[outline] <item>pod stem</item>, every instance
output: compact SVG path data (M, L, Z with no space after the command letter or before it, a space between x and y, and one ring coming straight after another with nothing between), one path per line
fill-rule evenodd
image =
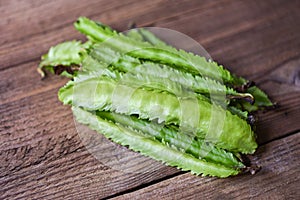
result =
M255 100L252 94L248 93L239 93L235 95L227 95L227 98L230 99L242 99L248 102L253 105L255 101Z

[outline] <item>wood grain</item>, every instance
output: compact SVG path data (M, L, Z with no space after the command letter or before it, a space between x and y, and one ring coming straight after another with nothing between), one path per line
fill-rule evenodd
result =
M0 167L0 199L23 198L58 198L67 194L70 199L77 196L84 195L83 191L92 196L100 198L124 191L152 181L178 172L178 170L160 164L160 170L154 170L144 173L130 173L114 169L98 161L86 150L75 128L71 111L69 107L61 105L56 96L57 88L52 90L33 95L14 102L3 104L0 107L1 118L0 125L0 153L0 158L2 161ZM157 163L152 160L152 164Z
M296 199L299 197L300 193L296 186L297 186L300 180L299 173L300 173L299 166L300 146L299 148L300 138L300 133L298 133L280 140L272 142L266 145L260 147L253 157L256 164L262 167L261 171L254 175L244 175L225 179L207 178L203 178L192 176L189 174L180 175L170 179L134 192L130 193L114 198L115 199L185 199L237 199Z
M32 18L33 25L28 27L21 16L23 16L23 12L17 12L15 17L2 25L3 30L9 29L7 31L0 35L0 37L3 36L3 45L0 46L0 58L3 62L0 66L0 70L26 62L39 59L41 55L47 51L49 47L66 40L83 39L77 31L75 31L72 24L81 15L93 18L120 30L126 30L131 21L141 25L139 26L153 24L157 21L174 16L180 15L194 9L197 4L197 1L179 1L174 4L170 4L169 1L134 1L132 4L131 1L122 1L124 4L117 3L121 1L113 1L109 5L113 7L101 7L102 3L107 5L106 1L99 3L94 6L92 1L88 1L93 5L87 4L80 4L76 7L67 13L65 12L66 8L64 6L69 7L75 2L73 1L60 1L64 3L54 2L55 6L63 5L63 9L58 9L57 12L50 12L45 16L43 12L45 8L42 6L29 10L26 16ZM13 32L9 30L20 26L24 31L17 31ZM207 5L203 3L203 7L211 7L215 4L209 3ZM22 19L22 23L17 21ZM47 4L46 7L52 6ZM99 5L101 9L97 9ZM139 17L143 14L143 18Z
M1 36L1 45L5 43L9 43L18 40L23 41L27 38L33 35L47 33L49 30L58 29L66 25L69 25L74 22L78 16L83 15L91 15L96 14L100 10L104 13L108 12L107 11L117 7L135 3L134 1L130 0L120 2L116 1L110 1L109 5L106 1L89 1L83 4L78 1L64 0L47 1L49 2L38 1L32 6L33 1L27 1L27 6L25 1L22 9L18 10L15 10L11 13L1 22L0 27L4 32ZM23 31L15 31L17 27ZM8 9L3 8L4 11ZM58 23L52 23L53 21ZM68 12L64 11L68 10Z
M69 0L41 1L2 0L0 4L0 51L0 136L0 199L76 199L80 198L89 199L110 197L129 198L139 197L152 198L173 198L177 197L194 198L201 196L209 198L263 198L267 195L275 199L293 198L299 196L296 189L299 178L297 168L300 164L295 158L299 157L299 126L300 110L300 76L299 72L300 58L300 26L299 1L294 0L240 1L229 0L211 1L182 1L172 0L138 1L134 0L118 1L88 1L84 3ZM209 52L213 58L235 73L246 77L254 81L269 94L272 99L280 105L276 110L256 113L259 119L257 126L258 141L262 146L252 159L256 163L264 167L260 173L254 176L244 175L228 179L198 178L187 173L180 175L179 170L159 164L160 171L130 174L112 168L95 159L86 149L76 130L70 108L61 104L57 98L57 90L67 82L66 78L50 76L42 81L36 71L40 57L49 47L65 40L84 39L71 25L80 14L106 23L119 30L126 30L129 23L134 21L139 26L158 26L173 29L187 34L202 44ZM215 193L215 188L225 188ZM120 165L129 161L121 160Z

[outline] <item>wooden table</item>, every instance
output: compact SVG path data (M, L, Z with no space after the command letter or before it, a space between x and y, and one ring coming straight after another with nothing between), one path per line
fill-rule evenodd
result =
M61 0L48 1L44 0L35 1L1 0L0 5L0 133L0 199L98 199L105 198L128 199L240 199L244 198L263 199L299 199L300 133L300 0L251 0L243 1L225 0L215 1L143 0L107 1L91 0L87 1ZM252 162L263 167L256 175L247 174L225 179L198 177L167 166L155 172L129 174L115 170L94 158L85 148L76 131L70 107L61 105L57 98L57 90L67 82L66 78L50 76L42 81L36 70L41 55L47 51L49 47L65 40L80 39L85 38L73 29L72 24L78 16L86 16L106 23L119 30L126 30L129 23L134 22L139 26L155 26L173 29L189 35L203 45L214 59L235 73L254 81L269 94L273 101L278 102L279 108L270 111L258 113L257 133L260 146L258 150L251 158Z

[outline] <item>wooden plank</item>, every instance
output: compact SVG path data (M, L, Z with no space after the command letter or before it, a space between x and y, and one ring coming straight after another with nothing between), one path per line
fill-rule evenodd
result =
M56 88L56 89L64 85L69 79L57 76L52 75L42 80L40 75L38 74L36 69L38 65L37 60L32 62L26 63L19 66L2 71L0 71L0 76L2 77L0 80L0 105L5 104L11 102L17 101L26 97L30 96L50 90Z
M72 116L68 106L63 106L58 102L56 94L59 86L64 84L67 79L51 76L41 82L39 75L35 71L35 67L36 61L14 68L0 72L2 78L0 86L2 104L0 112L2 116L0 132L1 132L1 160L14 160L14 163L5 162L3 167L0 171L5 172L0 182L5 195L11 195L17 197L22 197L28 195L36 197L42 197L42 195L50 195L54 198L66 193L76 195L85 189L92 195L102 195L104 196L116 194L144 183L144 184L178 172L173 169L160 174L151 174L151 178L138 176L135 179L127 174L112 173L111 178L107 178L108 171L102 172L101 163L97 163L84 149L74 129ZM274 82L265 82L272 86L277 83L276 87L282 87L283 94L270 91L271 95L274 93L276 101L281 97L279 102L284 107L274 111L266 113L261 119L258 132L259 140L262 143L284 135L292 131L299 129L299 125L295 123L299 115L299 110L293 108L299 107L299 93L295 93L295 88L291 87L291 75L282 73L288 71L293 74L293 70L288 70L294 66L298 66L297 62L289 63L289 62L275 70L271 77L274 77ZM54 166L71 166L76 169L75 162L79 164L78 168L83 169L82 165L89 163L93 163L91 168L78 172L78 174L72 174L67 178L60 173ZM87 184L90 180L80 178L82 174L92 174L91 170L98 171L93 179L94 188L88 189L88 185L84 186L81 190L71 184L74 180L69 177L75 177L75 184ZM51 192L38 185L32 185L32 182L38 177L38 182L47 185ZM37 169L51 173L49 175L42 174L39 176L40 171L33 173ZM13 185L18 185L22 184L16 192L12 192L14 189ZM57 184L64 186L64 190L57 190ZM113 179L118 186L109 184ZM109 188L119 188L111 192ZM118 176L121 179L115 180L114 176ZM33 193L27 192L23 192L27 190L34 191ZM72 155L68 161L69 151ZM97 190L96 187L100 187L104 190ZM50 179L56 182L47 182ZM27 176L20 176L25 173ZM73 158L77 156L79 160ZM27 71L23 72L24 67ZM80 157L83 153L84 158ZM107 185L106 188L101 184ZM20 124L15 127L14 124ZM55 191L50 188L56 188ZM281 81L279 85L278 80Z
M115 9L119 7L125 6L130 4L134 7L139 2L131 0L122 1L122 2L114 0L109 3L106 1L99 1L93 0L83 3L79 1L65 0L57 0L46 3L42 1L33 3L35 1L27 1L27 3L22 2L18 10L14 10L8 14L4 12L1 18L5 19L0 23L0 29L5 31L0 36L1 45L14 41L19 40L26 40L29 36L37 34L41 34L47 32L52 29L56 29L69 24L73 23L76 18L82 15L91 15L96 14L102 11L105 13L109 10ZM33 4L38 4L35 6L30 7ZM145 4L145 1L140 2ZM8 15L7 18L3 16ZM155 0L153 3L156 4Z
M271 95L272 99L276 102L278 106L276 109L265 112L260 112L258 116L259 118L257 125L258 138L259 143L264 143L264 141L268 141L273 139L277 137L282 137L283 135L280 136L276 134L277 132L286 133L286 134L300 130L300 126L299 122L300 116L300 111L298 103L300 99L299 69L300 57L281 64L273 68L273 71L263 78L260 79L261 84L260 85L267 93Z
M32 1L26 0L28 1L12 0L1 0L0 3L0 15L2 16L6 16L7 18L14 13L19 12L30 9L33 9L49 2L50 1L44 0L36 1ZM0 23L6 23L3 21L1 21ZM10 20L5 20L6 22Z
M298 7L299 1L261 1L257 2L253 1L245 3L241 1L232 3L222 3L218 4L212 9L207 9L200 12L193 12L188 15L180 17L176 20L166 21L159 21L155 25L174 29L187 34L199 42L209 52L213 59L219 62L239 75L253 79L272 70L273 65L278 65L284 61L299 55L300 42L300 37L298 33L300 30L300 25ZM195 22L200 25L195 27Z
M24 25L19 25L13 20L25 20L23 19L18 19L24 14L22 12L17 14L8 24L12 26L3 30L9 29L5 34L1 34L3 43L0 47L0 58L2 62L0 69L4 69L10 66L37 59L52 46L62 41L83 38L77 31L75 31L72 24L80 15L88 16L92 16L93 19L101 21L119 29L120 30L126 30L130 22L135 22L141 25L144 24L151 24L158 20L163 19L177 15L181 15L190 10L195 9L195 5L198 5L197 1L188 1L190 2L181 1L170 4L169 1L150 1L136 1L122 5L123 4L118 5L117 1L108 7L104 6L102 9L102 4L92 5L87 4L88 9L80 7L76 7L72 10L68 9L73 7L68 4L73 4L73 1L63 1L62 6L65 10L58 9L58 12L50 12L49 15L42 15L41 18L37 17L33 17L33 24L28 27L23 27ZM28 16L32 16L40 15L45 8L38 6L39 10L29 10ZM208 7L214 5L214 3L208 3L207 5L203 2L203 7ZM55 9L48 4L44 6L49 6L48 10ZM21 32L19 31L20 27L25 30ZM54 2L55 6L59 6L61 5ZM142 14L144 17L140 17ZM69 12L64 11L69 10Z
M129 21L135 21L139 25L148 25L153 24L178 30L193 36L209 50L212 56L236 73L255 80L276 101L280 104L280 108L266 113L259 113L260 120L257 129L260 144L285 136L300 129L297 120L300 116L299 105L299 77L298 73L299 59L299 34L297 1L254 1L240 2L223 0L218 2L178 1L162 1L149 2L149 6L137 1L132 4L122 5L113 1L111 5L100 6L108 3L103 1L94 4L92 0L85 5L72 5L72 1L62 1L50 2L44 5L30 1L22 2L20 8L6 3L4 8L1 1L0 11L11 10L10 20L3 20L14 32L5 36L7 43L0 46L0 69L5 69L0 72L0 160L5 161L0 164L0 198L76 198L80 197L91 198L98 198L116 195L143 185L148 185L170 175L175 176L178 170L161 166L163 170L142 174L128 174L113 169L100 163L88 153L76 132L69 107L61 105L57 99L56 90L66 82L65 78L51 76L42 81L35 70L39 57L52 45L65 40L83 38L70 26L77 14L90 15L95 19L104 21L121 30L125 30ZM38 16L30 19L34 26L25 26L29 15ZM60 6L66 10L57 9L57 12L43 12L45 8L52 10ZM210 179L200 179L209 184L200 188L210 187ZM28 7L34 8L21 14ZM271 177L265 175L260 180ZM21 32L20 27L27 30ZM19 18L25 15L25 20ZM19 26L14 26L14 20ZM196 22L202 26L195 26ZM260 157L254 157L259 161ZM290 174L284 174L285 178Z
M175 23L169 23L165 24L157 20L159 26L167 27L175 29L179 29L177 24L183 24L184 30L198 33L199 36L195 38L207 48L214 59L218 61L234 71L238 74L249 77L254 74L259 74L257 70L268 70L273 66L278 64L298 54L299 43L298 34L293 35L294 39L289 37L284 37L287 32L293 28L297 33L297 26L294 26L290 19L290 11L288 14L286 9L280 9L274 5L274 11L270 14L267 13L265 17L261 16L258 22L256 18L252 19L248 16L248 21L250 25L245 27L249 30L256 26L262 30L256 34L249 31L242 34L237 31L245 31L244 29L232 32L239 35L227 35L225 40L218 41L225 35L219 34L230 30L234 30L234 25L240 27L243 22L238 23L235 21L222 20L222 16L235 11L235 7L224 7L228 4L221 4L223 10L227 10L228 13L222 13L213 19L208 18L205 16L211 16L215 11L214 7L206 8L203 15L193 15L189 17L180 16ZM25 42L11 46L4 46L2 52L0 48L0 57L3 63L1 66L5 68L11 65L15 65L27 60L37 59L51 46L59 42L70 39L81 38L78 33L68 26L54 33L50 32L45 35L38 35L29 39ZM261 32L265 32L267 38L272 38L277 32L273 30L278 28L278 32L282 33L282 37L278 37L277 42L270 42L265 53L268 57L275 56L275 59L265 59L261 56L262 52L255 54L257 47L261 47L265 48L266 45L260 45L256 40L261 41ZM288 50L279 56L277 56L283 45ZM219 24L219 20L226 26L211 26L212 22ZM195 31L194 24L196 20L201 24ZM251 56L246 56L241 52L247 52L251 50ZM201 30L207 30L205 35L201 34ZM255 67L255 70L247 70L248 66L252 68ZM271 55L267 55L272 53L275 46L277 50ZM271 25L265 27L266 21ZM201 14L202 8L196 11ZM238 19L244 16L239 16L233 19ZM218 39L215 41L209 39L211 38ZM291 7L292 3L285 6ZM122 26L123 22L116 26ZM191 14L188 13L185 15L190 16ZM205 43L210 40L209 44ZM277 46L278 42L281 46ZM224 52L227 52L225 57ZM198 18L204 21L198 20ZM233 53L227 53L233 51ZM254 65L253 63L259 63Z
M154 25L158 26L162 26L170 28L175 27L179 31L184 33L194 38L198 38L201 43L208 43L229 35L235 32L241 32L241 30L247 28L247 26L261 23L262 21L266 21L275 17L274 14L280 15L282 12L286 12L286 8L292 9L292 2L287 2L280 0L274 0L272 1L265 1L261 2L255 1L220 1L211 8L208 9L199 7L197 10L188 12L186 15L178 16L175 18L168 18L159 21ZM211 35L211 33L219 33L216 35ZM265 12L267 10L270 12Z
M62 106L56 95L57 89L24 98L18 101L0 105L0 110L1 115L0 124L0 158L2 161L0 167L0 199L8 199L31 198L41 199L46 198L61 198L66 195L70 198L82 196L88 197L88 196L101 198L106 196L124 191L145 183L176 173L179 170L168 167L152 160L150 164L154 166L158 166L160 170L154 170L144 173L132 173L130 174L126 171L119 171L101 163L92 156L85 148L75 128L71 111L68 106ZM122 162L131 162L131 157ZM134 153L138 156L142 157L140 154Z
M106 23L113 24L116 22L128 22L123 24L122 28L126 29L129 21L132 20L138 23L151 23L156 20L153 16L160 18L167 18L187 12L196 8L202 7L203 8L216 4L209 1L173 1L169 0L165 1L157 0L149 2L150 1L132 1L134 0L118 1L114 0L109 2L105 1L97 1L93 0L83 3L79 1L65 0L56 0L51 2L37 1L27 1L17 2L11 1L3 3L0 15L6 16L3 21L0 22L0 29L6 30L0 37L2 39L0 44L11 42L17 40L23 40L30 36L47 32L51 30L56 29L71 23L79 16L92 16ZM14 31L20 28L25 31L20 32ZM28 21L30 22L30 26L27 25ZM13 5L14 3L19 5L17 6Z
M103 12L108 8L112 13L111 9L116 7L121 4L116 1L112 4L112 7L103 5L111 5L104 2L100 3L95 7L95 2L89 1L91 4L78 4L79 8L75 7L75 11L70 9L74 3L74 1L63 1L59 3L55 2L51 5L46 4L33 9L28 9L26 17L32 17L31 26L24 22L29 20L22 17L24 13L22 12L17 12L5 27L7 30L6 34L1 34L4 45L1 45L0 51L0 55L2 62L0 69L3 69L9 66L18 64L38 58L49 49L49 47L66 40L70 40L84 37L79 37L79 33L75 31L72 24L77 18L83 14L94 14L102 10ZM48 32L52 29L56 29L55 32ZM64 8L57 10L56 6ZM93 12L86 8L93 8ZM24 31L19 31L20 27L24 29ZM43 11L47 9L48 15ZM105 6L101 9L97 6ZM53 13L52 8L58 11L54 12ZM82 13L82 11L87 11L87 13ZM41 17L37 16L41 15Z
M179 172L175 169L167 168L157 174L133 176L109 170L102 164L96 161L85 149L74 128L72 115L68 106L62 106L57 99L57 88L64 83L66 79L53 76L41 81L39 76L35 71L35 62L0 72L3 81L0 87L2 104L0 108L1 117L0 126L0 141L0 159L6 161L2 164L0 184L5 197L31 197L42 198L44 194L53 197L58 197L64 194L81 195L80 192L85 191L92 197L99 196L103 197L119 193L164 177ZM259 136L260 143L264 143L275 138L283 136L290 132L300 128L296 121L299 115L299 110L293 108L299 107L299 94L288 84L290 75L282 76L282 71L286 72L289 67L299 65L287 63L272 74L275 81L280 80L285 84L280 84L285 95L278 94L285 108L273 111L274 113L261 117L260 128L257 132ZM25 67L29 69L22 76L22 69ZM87 169L83 169L87 163L90 165ZM88 174L87 177L82 178L82 174ZM61 171L68 171L64 176ZM58 166L64 166L59 171ZM91 180L93 187L88 184ZM80 191L76 186L80 184ZM18 190L14 189L17 184Z
M121 196L114 198L115 199L200 199L271 199L298 199L300 195L299 188L300 175L299 165L300 147L300 133L298 132L297 134L281 139L260 147L253 157L252 159L255 164L262 166L261 171L254 175L243 175L226 179L206 178L197 177L186 173L150 186Z

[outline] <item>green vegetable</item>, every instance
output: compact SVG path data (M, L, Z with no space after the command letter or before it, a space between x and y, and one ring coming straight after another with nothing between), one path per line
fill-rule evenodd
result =
M135 87L140 87L140 86L168 92L178 96L191 95L196 97L201 100L211 102L209 97L213 99L214 102L218 101L217 103L225 109L227 106L225 101L224 103L224 91L222 91L222 86L212 80L208 81L203 86L203 92L206 90L208 97L203 96L198 94L193 94L190 89L194 89L190 82L193 81L194 77L187 74L180 74L180 72L177 74L168 73L169 68L165 68L165 75L163 70L157 69L155 65L151 63L146 63L151 66L143 65L142 64L142 68L136 67L134 68L133 73L123 73L116 71L114 66L118 66L117 64L111 67L107 67L107 64L100 61L99 62L88 56L83 63L83 66L82 70L86 73L81 72L80 76L75 77L77 78L84 79L83 77L89 78L104 75L108 76L125 84L131 85L135 85ZM228 109L231 113L235 114L244 119L247 119L248 114L245 110L244 112L235 107L230 106ZM193 83L202 85L199 80ZM133 62L128 62L127 62L129 66ZM214 83L218 85L216 86L212 87ZM177 83L181 83L181 85L175 84ZM217 90L219 87L219 91Z
M252 94L255 100L254 104L251 104L247 102L239 102L244 110L246 110L249 112L251 112L259 110L261 108L269 107L273 106L273 104L269 99L267 95L261 90L257 87L255 86L253 86L249 88L248 87L247 92L248 92Z
M83 59L87 54L87 50L90 46L90 42L83 44L79 41L70 41L59 44L55 47L51 47L48 53L42 56L42 61L39 66L38 70L40 74L41 74L43 78L45 75L42 69L46 69L51 72L54 73L54 68L57 66L65 66L80 65ZM73 75L72 74L65 71L62 75L64 75L68 77L72 77Z
M191 173L198 175L202 174L204 176L209 175L211 176L226 177L240 173L239 169L230 168L222 165L196 158L189 154L176 150L165 145L157 141L152 138L148 137L141 133L128 128L103 119L98 116L84 110L80 108L74 107L72 109L77 121L83 124L87 125L92 129L97 131L101 133L115 142L128 147L128 148L150 157L156 160L161 161L165 163L170 166L174 166L184 171L191 171Z
M138 114L140 118L149 120L158 119L158 122L164 122L167 124L174 124L183 127L185 130L193 132L200 138L205 138L219 147L234 152L253 153L257 146L254 135L249 125L243 120L227 111L219 107L212 105L205 101L199 100L194 97L177 97L167 92L163 92L133 87L115 81L107 77L104 76L96 78L92 78L78 82L70 82L64 87L59 90L59 99L65 104L69 104L91 110L102 110L113 111L127 115ZM209 123L214 118L219 118L221 121L223 117L226 117L222 131L220 132Z
M126 31L126 36L135 40L142 42L144 41L143 35L140 33L138 29L133 29L129 30L127 33Z
M47 54L43 55L38 70L44 77L44 70L73 79L59 90L59 99L65 104L71 105L74 114L77 120L116 142L142 154L192 173L212 176L225 177L241 173L247 168L240 160L240 154L253 153L257 147L255 136L246 120L252 116L250 112L273 105L265 93L255 86L250 87L249 82L245 79L234 75L215 62L209 61L202 57L172 47L147 30L141 29L130 30L125 34L120 33L101 23L80 17L75 24L76 29L87 36L88 42L73 41L65 42L51 48Z
M233 75L215 62L208 61L204 58L187 52L170 47L165 46L155 47L148 43L144 42L137 41L109 29L105 27L97 25L96 23L86 18L82 17L77 20L75 24L76 29L83 33L87 35L95 41L104 42L112 48L113 48L123 53L142 59L150 60L155 62L159 62L163 64L167 64L180 70L185 70L195 75L199 75L216 79L216 80L223 81L227 83L240 85L246 83L246 79L238 78Z
M249 100L249 102L239 102L243 108L245 110L249 112L256 111L260 109L265 107L269 107L273 106L273 104L269 99L267 95L261 90L257 87L253 86L246 90L244 96L240 96L240 98L245 98ZM131 31L135 31L137 35L139 33L144 39L146 41L152 44L153 46L158 47L170 47L156 36L152 33L145 29L141 28L137 30L135 28ZM233 95L232 97L234 98L238 98L239 94L238 96ZM254 105L251 104L253 100L254 98L255 100ZM242 114L242 116L245 115L238 111L238 113ZM237 111L236 109L233 110ZM246 83L245 80L244 83ZM250 94L251 96L248 95Z
M129 56L123 56L109 48L104 47L101 43L90 55L99 61L106 62L108 67L124 72L129 72L133 74L142 79L154 79L156 80L151 82L158 82L162 79L167 79L171 81L179 83L188 90L192 90L197 93L209 95L214 95L210 98L214 98L216 96L220 96L224 99L226 94L229 99L249 99L251 102L253 99L252 95L248 93L238 93L233 89L222 84L212 79L204 77L197 76L193 76L192 74L174 69L171 68L165 65L149 62L141 62L140 60L133 58ZM131 81L136 81L134 76Z
M130 127L134 129L142 132L154 137L161 142L172 148L188 153L199 159L203 159L209 162L213 162L217 164L221 164L228 167L233 168L241 168L245 167L232 153L224 151L224 150L217 148L211 144L199 138L192 138L183 132L182 132L175 126L165 126L156 122L151 122L147 120L138 119L137 117L118 114L113 112L99 112L98 110L97 115L103 119L106 119L118 124L121 124L126 127Z
M143 28L139 28L137 31L137 29L133 29L132 31L136 31L138 35L139 33L140 35L143 39L143 40L148 42L154 46L168 47L166 46L168 46L165 42L161 40L152 33L149 31ZM130 30L129 34L131 32Z

